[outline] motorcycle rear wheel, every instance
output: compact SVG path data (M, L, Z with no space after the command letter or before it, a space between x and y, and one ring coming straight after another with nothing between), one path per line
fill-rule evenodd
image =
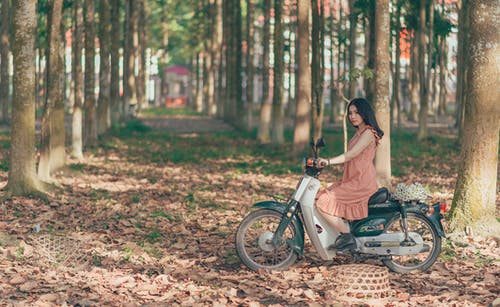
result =
M436 261L441 251L441 239L434 225L425 217L414 213L408 213L407 219L408 231L417 233L423 238L423 243L429 247L429 250L417 254L401 256L391 256L391 258L382 260L385 265L394 272L405 273L416 270L424 271L430 268ZM391 222L386 229L386 233L395 232L403 232L402 218L400 217Z
M241 223L236 234L236 250L239 257L246 266L253 270L265 269L274 270L285 270L296 261L297 255L286 242L293 239L297 234L291 222L283 233L282 244L274 247L271 243L274 232L277 228L282 218L282 214L273 210L265 209L261 209L254 211L247 215Z

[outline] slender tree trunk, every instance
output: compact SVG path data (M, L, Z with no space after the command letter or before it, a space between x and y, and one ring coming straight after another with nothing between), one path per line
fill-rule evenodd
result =
M464 116L464 124L459 172L454 195L451 213L451 230L462 231L466 226L470 226L478 232L489 233L498 236L500 227L494 213L497 189L500 118L500 74L498 68L498 55L500 51L500 39L498 32L500 25L500 13L497 0L471 0L465 8L469 12L470 20L469 35L467 39L469 52L467 61L469 67L467 77L468 90Z
M283 54L283 35L282 12L282 0L274 0L275 23L274 24L274 72L273 93L272 124L272 143L278 145L284 143L284 115L282 103L283 97L283 73L284 69Z
M8 108L10 103L9 94L10 79L8 70L9 66L10 41L9 37L10 19L10 0L2 0L1 15L2 16L0 36L0 58L1 62L0 71L0 93L1 115L1 122L8 122L9 116L8 112Z
M223 43L224 35L223 27L224 29L223 18L223 9L222 0L216 0L216 9L217 11L216 16L215 39L216 43L213 48L218 51L217 63L214 69L218 76L217 81L215 97L216 97L216 114L219 118L223 117L224 111L223 87L224 75L224 65L223 61L224 57L224 47Z
M47 21L49 47L47 50L47 92L42 119L41 127L40 158L38 169L38 175L41 180L47 181L51 180L50 176L51 172L65 164L65 138L64 115L63 82L64 75L63 66L63 54L61 30L62 4L62 0L54 0L49 2L49 11Z
M466 10L470 0L458 0L457 2L459 13L457 43L457 77L456 100L456 121L455 125L458 130L459 139L462 138L463 127L464 123L464 114L467 94L467 81L465 77L468 73L468 66L466 61L468 58L467 52L469 47L468 44L468 39L469 17Z
M36 174L35 141L35 99L34 95L35 87L35 52L35 31L37 27L36 0L19 0L13 2L13 42L12 46L14 70L13 85L13 98L10 164L8 179L8 194L15 196L20 196L38 193L41 189L41 185Z
M357 14L354 5L357 1L350 0L349 3L349 63L349 87L348 91L349 99L352 99L356 97L357 80L353 76L353 72L356 67L356 46ZM313 44L314 46L314 39Z
M233 50L234 58L234 67L233 65L234 73L234 104L236 109L234 113L236 117L233 123L234 125L243 130L246 128L244 119L245 117L245 107L243 99L242 70L242 63L243 59L242 48L242 22L241 5L241 1L235 1L233 10L234 22L234 52Z
M293 149L293 153L299 153L304 151L309 143L311 126L310 122L311 118L310 112L311 90L311 72L309 62L309 47L310 43L309 36L309 18L310 4L309 0L298 0L298 51L298 82L297 84L298 88L297 105L296 109L294 130Z
M397 121L397 126L399 129L401 124L400 91L401 58L400 39L401 25L400 21L401 9L401 5L398 3L396 3L395 30L395 60L393 80L393 85L392 98L391 105L392 103L391 112L391 129L393 126L394 118L394 114L396 111Z
M368 13L369 11L368 22L368 54L367 65L366 63L368 69L374 70L375 54L376 53L374 49L375 45L375 0L369 0L370 7ZM373 96L375 91L374 84L374 78L365 78L364 83L365 81L365 96L368 101L373 101Z
M270 79L269 50L270 40L270 23L271 0L264 0L264 13L263 42L263 65L263 82L262 87L263 99L260 110L260 121L257 138L260 144L265 144L270 142L271 109L272 109L271 98L269 87Z
M377 180L379 185L391 188L391 162L390 139L390 103L389 93L390 65L389 43L390 27L389 0L376 0L376 16L375 21L376 29L376 39L375 78L375 90L373 103L377 120L381 128L384 132L384 136L378 146L375 161L375 165L377 172Z
M420 51L418 47L417 38L418 36L417 31L413 31L414 35L411 39L410 57L411 55L410 64L410 108L408 116L408 121L416 122L418 118L419 100L420 99L419 94L420 90L419 77L419 64L418 60Z
M323 47L322 31L323 32L322 26L323 12L323 7L320 0L312 0L312 36L311 34L312 48L311 75L311 81L312 89L311 93L312 105L312 123L313 135L314 141L322 136L323 119L324 115L323 86L324 82Z
M100 0L99 15L99 31L100 53L99 87L98 106L97 119L98 117L98 136L103 134L110 128L110 39L111 29L110 8L110 4L109 0Z
M426 20L426 0L420 0L419 19L419 27L417 35L418 39L418 67L419 71L420 99L420 105L417 138L418 140L422 140L426 138L428 134L427 128L428 106L428 97L429 99L428 90L428 86L426 70L425 57L427 47L425 34Z
M146 23L145 0L136 0L135 4L137 12L137 66L138 64L137 72L138 70L136 86L137 98L138 103L137 106L137 110L139 111L146 107L147 107L148 103L146 95L146 48L147 44L146 29Z
M329 4L330 6L330 19L329 17L330 25L330 84L330 111L329 122L334 124L337 120L338 114L338 110L336 92L337 91L335 83L335 68L334 70L335 63L335 59L334 54L339 52L334 43L335 37L335 33L334 29L335 27L334 8L335 0L331 0Z
M440 50L439 65L440 69L439 80L439 98L438 115L442 116L446 115L447 103L446 98L447 100L447 89L446 85L447 67L447 53L446 38L441 36L440 46Z
M247 44L246 55L246 68L247 72L246 93L246 101L247 105L246 109L247 115L247 125L248 130L251 130L253 123L254 86L254 80L255 70L253 61L254 55L254 25L253 27L254 17L253 12L254 8L254 4L252 0L247 0L246 33Z
M434 56L434 42L433 44L434 38L434 0L426 0L429 5L429 21L427 27L427 42L426 49L427 59L426 82L427 91L428 99L427 97L428 105L427 110L433 110L434 102L433 97L435 92L431 91L432 85L432 67Z
M94 5L93 0L85 0L85 21L84 19L85 27L85 78L84 93L85 99L84 106L85 110L84 121L84 145L90 147L97 146L97 116L95 90L95 66L94 62L95 56L95 45L94 41L95 37L94 24Z
M73 58L72 65L72 71L74 78L74 101L72 115L72 141L71 156L79 160L83 160L83 89L84 83L83 83L82 60L82 40L78 39L72 39ZM83 9L81 1L74 1L74 31L73 33L74 37L82 37L83 17Z
M111 125L114 126L118 125L121 115L121 110L120 106L121 102L120 93L120 69L119 65L120 59L120 22L119 18L120 10L120 0L111 0L111 33L113 33L110 38L111 47L110 54L111 52L110 75L110 91Z
M126 0L126 10L125 27L126 33L125 37L124 60L124 100L124 114L130 113L132 108L137 108L137 103L136 79L135 74L135 63L137 52L138 39L137 32L137 12L134 8L135 6L133 0Z

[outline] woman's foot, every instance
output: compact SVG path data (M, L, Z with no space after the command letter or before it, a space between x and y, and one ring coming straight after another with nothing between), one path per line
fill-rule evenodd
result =
M335 242L335 243L329 246L329 249L340 250L351 249L355 247L356 243L354 237L351 233L340 233Z

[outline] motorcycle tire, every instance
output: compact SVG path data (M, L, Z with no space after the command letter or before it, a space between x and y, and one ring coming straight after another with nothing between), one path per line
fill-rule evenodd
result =
M436 261L441 251L441 239L434 225L425 217L421 215L413 213L408 213L407 219L408 231L418 233L422 238L424 244L430 249L427 251L425 250L417 254L400 256L391 256L390 258L382 260L385 265L394 272L403 273L411 272L415 270L424 271L430 268ZM387 225L386 232L403 232L402 217L398 217Z
M297 260L297 254L286 242L293 239L297 235L291 222L283 234L283 243L275 247L271 243L274 232L277 228L282 218L282 214L273 210L265 209L261 209L249 213L243 220L238 228L235 241L237 254L244 264L249 268L256 271L261 269L268 270L284 270L291 266Z

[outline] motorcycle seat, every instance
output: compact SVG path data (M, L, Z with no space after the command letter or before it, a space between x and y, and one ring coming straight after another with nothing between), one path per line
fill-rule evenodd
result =
M382 187L370 197L368 201L368 205L380 203L383 203L387 201L389 197L389 192L387 188L383 187Z

